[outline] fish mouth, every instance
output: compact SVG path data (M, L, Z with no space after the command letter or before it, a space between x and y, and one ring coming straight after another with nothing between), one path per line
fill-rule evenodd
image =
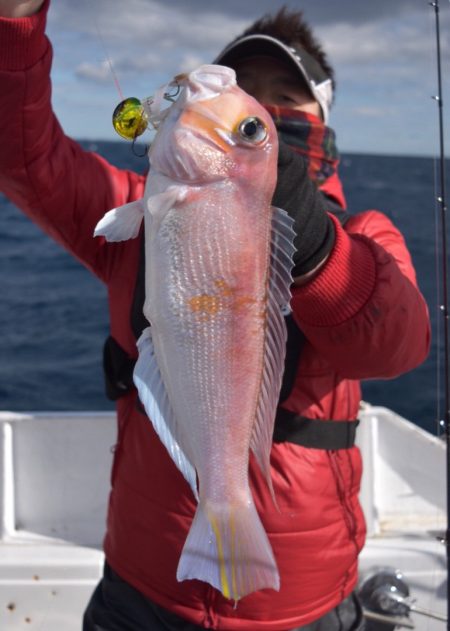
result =
M199 174L198 176L194 177L190 175L180 175L171 170L165 171L157 168L153 168L154 172L155 172L165 177L170 179L174 179L181 184L192 186L201 186L205 184L209 184L221 182L226 180L228 176L207 176L207 177L203 174Z
M176 129L163 151L156 151L150 158L151 167L160 174L185 184L194 185L221 181L227 179L234 161L229 152L231 144L220 132L214 135L204 132L196 126L184 125Z
M194 138L201 140L201 142L205 147L209 147L216 151L218 151L222 154L226 154L229 150L224 145L224 140L230 147L235 145L230 136L228 141L228 135L224 131L219 128L214 128L215 135L213 136L209 134L199 134L197 129L193 128L189 128L185 130Z
M233 149L236 145L233 132L224 122L221 116L208 106L208 101L198 101L175 115L172 120L166 119L166 129L162 130L162 135L156 138L150 153L150 160L153 168L161 174L186 184L197 184L221 181L227 178L235 162Z
M235 144L231 133L223 126L223 122L219 120L206 108L197 103L195 108L183 112L179 121L180 125L174 134L175 159L176 171L180 180L188 183L214 182L223 180L228 177L231 163L234 162L231 151Z
M204 102L194 104L196 105L183 112L180 118L180 131L183 129L195 136L199 138L202 142L223 153L229 153L236 143L233 139L232 132L225 127L222 119L209 109Z

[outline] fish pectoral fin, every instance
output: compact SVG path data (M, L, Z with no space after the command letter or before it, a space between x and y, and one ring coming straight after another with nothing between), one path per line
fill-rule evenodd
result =
M255 507L253 501L235 507L231 505L215 508L201 501L198 506L181 555L177 571L177 580L197 579L208 583L220 591L226 598L236 601L248 594L266 588L279 589L280 583L278 570L271 546Z
M97 224L94 231L94 237L103 236L110 242L116 242L123 241L137 237L144 214L144 209L143 200L140 199L113 209L106 213L102 219Z
M171 209L181 202L185 200L188 193L188 187L181 185L172 185L163 192L150 195L147 200L147 207L153 220L157 220L159 216L163 216Z
M295 235L293 228L293 221L285 211L274 207L273 211L269 286L267 308L267 324L264 348L263 371L255 421L251 438L251 448L265 477L275 505L276 503L270 472L270 453L273 435L274 422L281 386L284 367L287 333L284 318L284 312L290 301L290 286L292 282L291 270L293 265L292 257L295 250L293 243Z
M137 342L139 356L135 366L133 377L140 399L151 422L162 443L163 443L172 459L189 484L196 499L198 499L196 472L184 451L180 435L180 429L168 397L166 389L156 359L152 340L151 327L146 327Z

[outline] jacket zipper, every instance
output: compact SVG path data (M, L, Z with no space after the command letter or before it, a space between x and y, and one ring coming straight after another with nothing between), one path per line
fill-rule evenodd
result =
M338 453L334 450L328 452L331 468L336 485L337 495L343 511L344 520L347 528L349 539L354 546L355 550L355 558L356 560L359 554L359 550L356 539L357 525L356 518L353 510L349 503L347 495L345 491L345 487L338 461ZM346 453L351 471L350 485L353 483L354 468L348 453ZM348 571L344 577L342 588L342 597L343 597L346 587L348 579Z

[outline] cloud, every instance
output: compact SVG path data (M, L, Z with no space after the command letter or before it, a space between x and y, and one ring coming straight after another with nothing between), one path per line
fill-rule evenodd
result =
M75 73L77 77L90 81L99 82L109 82L111 78L111 70L108 61L104 61L96 64L87 62L82 63L75 68Z
M197 67L206 61L198 54L186 53L188 54L183 55L180 61L180 72L189 72Z
M101 0L93 5L82 0L78 3L53 3L49 23L51 37L58 46L62 57L73 60L73 70L79 79L106 81L108 74L106 59L110 59L120 78L127 80L144 73L167 77L201 64L211 62L221 49L245 25L239 19L223 16L219 19L218 15L208 11L199 20L193 20L189 11L177 10L170 5L146 0L128 0L127 4ZM74 32L83 45L73 42Z
M369 106L360 106L351 108L351 113L356 116L362 117L373 118L383 118L387 116L391 116L398 111L391 107L387 107L379 106L381 107Z
M431 28L431 15L423 14L411 16L401 22L389 18L355 26L344 22L340 22L320 29L319 33L322 40L327 42L327 49L331 58L341 63L364 64L370 63L374 64L387 63L394 66L404 63L414 67L417 62L430 61L434 50L434 34ZM443 54L448 50L448 41L443 44Z
M434 16L429 7L424 5L421 12L407 14L401 21L388 16L369 23L354 25L342 22L320 27L318 33L322 40L327 42L327 51L336 71L338 90L352 90L358 100L365 101L365 107L368 99L404 101L404 107L414 106L413 99L427 99L436 89L436 49L434 29ZM442 49L443 59L448 58L450 51L448 38L442 40ZM443 24L449 28L450 11L448 10ZM410 106L407 99L411 99Z
M298 0L230 0L208 0L207 4L204 0L171 0L169 4L164 0L127 0L127 3L117 0L98 0L94 3L89 0L80 0L75 3L71 0L59 0L60 10L62 14L68 10L73 14L78 13L81 19L83 15L90 15L94 13L106 20L116 15L120 22L132 23L141 22L143 26L168 12L185 17L199 19L208 14L216 15L218 22L224 17L249 22L260 17L266 13L273 13L285 5L292 10L302 10L313 25L328 24L344 21L350 24L361 24L388 17L396 19L399 15L406 16L422 9L427 3L422 0L377 0L377 2L364 2L360 0L341 0L334 2L327 0L303 0L300 6ZM192 21L185 22L185 30L188 31L193 25Z
M96 38L101 37L109 44L122 47L125 41L134 48L142 46L160 51L171 46L193 45L198 48L207 48L221 42L226 42L228 37L235 33L235 29L248 23L235 15L228 15L212 10L209 2L206 9L194 22L189 3L185 3L179 8L174 7L173 3L159 2L152 0L129 0L125 3L114 0L97 0L96 4L83 0L76 3L63 0L53 4L50 13L50 23L53 28L75 30L81 33L86 33Z
M252 21L268 11L275 11L284 4L284 0L226 0L189 0L130 0L126 2L115 0L77 0L53 0L49 16L49 33L55 44L54 77L63 82L64 94L56 93L65 106L70 94L77 99L81 81L89 82L88 95L99 104L96 115L101 116L101 103L114 100L116 89L107 59L111 59L121 90L127 95L147 95L180 71L188 71L201 64L211 62L222 48ZM434 12L425 0L379 0L375 3L358 0L341 0L337 3L326 0L293 0L286 3L289 7L302 9L336 69L338 94L333 116L353 129L351 118L359 118L368 125L386 116L386 107L395 107L395 111L416 112L429 106L431 94L436 91L436 73L434 27ZM450 55L450 43L446 33L450 31L450 10L441 10L443 60Z
M225 45L248 25L248 12L255 18L268 9L281 7L283 2L245 2L232 0L225 3L210 0L207 4L199 1L192 2L148 0L128 0L126 4L117 0L99 0L95 3L82 0L76 3L61 0L52 4L50 16L52 31L62 39L65 29L78 32L85 42L89 40L91 58L78 60L76 71L78 77L103 80L106 75L104 59L108 56L114 59L115 68L124 73L137 74L144 71L168 74L187 69L198 63L210 62ZM339 67L339 73L352 72L355 66L365 66L369 73L383 67L391 74L411 74L430 66L431 52L434 39L433 26L433 12L424 0L380 0L375 3L360 2L356 0L341 0L338 4L322 0L306 0L302 4L333 63ZM448 38L442 38L443 54L450 52ZM443 25L450 27L450 15L445 15Z

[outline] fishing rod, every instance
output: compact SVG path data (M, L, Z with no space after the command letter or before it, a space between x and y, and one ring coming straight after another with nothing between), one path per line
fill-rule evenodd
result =
M449 529L450 519L450 392L449 369L449 317L448 294L448 269L447 246L447 216L445 174L445 158L444 135L442 79L441 56L440 27L440 13L439 0L434 0L428 3L434 8L435 16L436 49L437 67L438 94L433 97L438 106L439 120L439 193L437 200L440 212L442 266L442 298L440 308L443 317L444 327L444 418L440 420L440 425L445 435L447 455L446 462L447 510L447 528L445 540L447 559L447 567L450 567L450 533ZM447 576L447 630L450 631L450 582Z

